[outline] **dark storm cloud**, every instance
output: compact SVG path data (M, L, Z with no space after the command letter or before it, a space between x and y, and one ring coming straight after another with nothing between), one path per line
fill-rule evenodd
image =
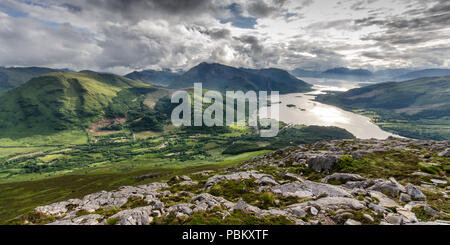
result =
M215 7L210 1L206 0L128 0L106 0L88 1L86 0L85 5L94 10L99 9L118 15L127 20L136 21L152 16L164 16L168 17L185 16L193 16L213 12Z
M267 17L276 12L278 8L274 4L273 6L269 4L264 1L254 1L256 2L252 2L249 6L249 11L252 15L260 17ZM282 3L277 3L277 5L280 4L284 4L284 2L280 2Z
M62 7L67 9L71 12L75 13L80 12L83 10L81 6L76 5L68 3L64 3L60 5Z
M439 29L444 27L448 27L450 24L450 12L448 13L417 18L409 19L402 19L398 18L392 21L385 23L385 27L392 28L392 31L403 30L419 30L417 31L425 30L423 31L430 30Z
M251 48L250 49L252 53L260 53L263 51L263 47L264 46L260 45L258 38L254 36L249 35L245 35L240 37L235 37L235 39L240 41L244 44L249 44Z
M355 24L359 26L370 26L375 25L386 28L390 31L393 32L405 30L408 31L425 30L432 30L436 29L445 28L450 25L450 1L445 0L437 2L433 7L427 9L421 8L407 11L400 15L396 16L386 19L381 19L374 16L369 17L355 20Z
M446 13L450 12L450 4L448 0L437 0L435 4L430 8L425 5L421 5L411 10L406 11L405 14L412 15L416 15L425 14L430 15Z
M215 28L210 30L209 30L205 32L207 34L212 37L210 38L216 39L226 39L230 37L231 32L227 29L221 29Z
M187 26L187 29L191 29L199 32L200 33L207 35L212 39L216 40L223 39L229 39L231 36L231 32L229 29L223 28L208 28L203 26L195 25L190 25L192 26Z
M88 1L88 3L98 7L104 8L118 13L122 13L126 15L134 14L135 12L144 11L151 11L155 10L162 11L173 14L177 14L187 12L191 12L195 11L200 10L208 5L209 1L205 0L166 0L162 1L158 0L99 0L95 1Z
M429 14L433 14L449 13L450 11L450 2L447 0L442 0L437 4L431 8L427 10L426 10Z
M298 16L298 14L290 11L285 5L290 1L286 0L264 0L266 1L258 0L254 0L247 4L247 9L250 15L259 18L276 17L281 16L287 19L292 18L290 17ZM301 7L304 4L308 5L308 1L301 1Z
M379 42L386 42L390 44L416 44L428 41L433 39L432 37L420 36L420 37L412 35L406 36L403 34L393 34L391 35L369 35L361 39L364 40L373 40Z
M384 60L388 59L399 63L414 64L419 65L423 67L440 67L445 66L445 57L450 57L450 47L449 43L444 45L439 45L431 47L426 47L410 49L400 50L393 48L389 50L385 50L381 52L363 52L362 55L366 57L378 60Z
M437 40L448 37L449 36L448 32L442 31L450 26L450 1L439 1L430 8L426 9L422 7L406 11L401 15L383 19L373 16L355 20L354 24L359 27L377 26L385 30L380 33L373 33L362 37L361 39L366 41L370 40L389 45L397 45L418 44L430 41Z
M262 17L266 17L276 11L276 8L268 5L264 2L257 2L252 4L251 4L249 8L249 12L254 15Z

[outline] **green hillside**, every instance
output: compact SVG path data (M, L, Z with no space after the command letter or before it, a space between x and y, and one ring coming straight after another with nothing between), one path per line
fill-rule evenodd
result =
M311 85L290 75L290 74L285 71L277 69L267 69L261 70L241 69L214 63L210 64L204 62L194 67L173 81L170 86L172 88L183 88L192 87L194 83L201 82L204 89L222 91L234 91L239 90L246 91L250 90L261 91L278 91L282 93L304 92L310 90Z
M134 80L143 82L149 84L157 85L162 86L167 86L174 80L181 75L179 74L168 71L162 70L164 71L148 70L144 70L142 71L135 71L124 76L127 78L133 79Z
M12 67L10 68L0 67L0 93L12 88L16 87L26 82L32 78L43 74L60 71L58 70L49 68L37 67Z
M89 72L58 72L37 77L18 87L10 90L0 96L0 102L2 106L0 110L0 137L2 142L7 138L13 140L36 135L50 135L66 131L75 131L79 135L76 131L86 129L94 119L105 117L107 113L114 114L123 113L123 104L116 100L138 90L147 90L152 88L147 85L115 75L109 74L101 74Z
M446 140L450 139L450 76L445 77L424 78L401 82L391 82L378 84L350 90L343 93L336 93L319 96L316 99L322 102L332 104L364 114L372 117L381 127L404 136L423 139L431 139Z

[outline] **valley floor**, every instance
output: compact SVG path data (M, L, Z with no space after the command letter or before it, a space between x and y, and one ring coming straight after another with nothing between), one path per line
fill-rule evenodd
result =
M450 162L450 142L426 141L390 138L386 140L329 140L307 145L283 148L225 168L218 167L207 171L193 167L189 171L171 172L176 175L170 178L152 179L149 184L117 182L105 191L98 192L77 198L38 207L8 222L10 224L84 224L88 225L105 224L137 225L156 224L291 224L305 225L326 224L450 224L449 184ZM126 185L112 191L111 190L121 185Z
M235 164L288 145L314 142L321 139L334 139L353 138L353 136L344 130L330 127L306 127L302 126L294 127L283 126L279 137L262 139L250 128L215 128L207 130L203 129L177 128L168 127L162 132L146 131L135 133L125 130L118 132L104 131L100 134L90 135L87 144L28 146L1 146L0 152L0 224L20 214L31 210L37 206L70 198L79 198L92 192L103 190L111 190L122 185L137 185L168 178L177 174L210 169L214 169Z

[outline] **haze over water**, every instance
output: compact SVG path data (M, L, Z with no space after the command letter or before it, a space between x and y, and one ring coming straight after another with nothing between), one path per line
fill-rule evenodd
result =
M346 86L336 86L314 85L314 91L306 93L295 93L280 95L279 113L280 121L290 124L303 125L334 126L345 129L358 138L365 139L373 138L380 139L385 139L390 136L397 136L385 131L370 121L368 117L363 116L347 111L341 109L337 107L314 101L315 95L323 93L326 91L345 91L353 87L357 87L356 85L346 84ZM260 110L260 116L265 115L266 107ZM295 107L289 107L286 105L295 105Z

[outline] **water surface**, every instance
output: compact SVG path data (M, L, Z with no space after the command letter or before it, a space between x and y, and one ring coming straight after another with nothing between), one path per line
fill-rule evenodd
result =
M369 118L364 116L360 115L329 105L314 101L315 95L325 93L324 91L345 91L349 89L347 88L333 86L315 85L312 92L304 93L296 93L280 95L279 114L279 120L289 124L304 125L333 126L344 128L358 138L365 139L373 138L380 139L385 139L390 136L397 136L383 130L375 124L371 122ZM260 109L260 116L264 117L267 108Z

